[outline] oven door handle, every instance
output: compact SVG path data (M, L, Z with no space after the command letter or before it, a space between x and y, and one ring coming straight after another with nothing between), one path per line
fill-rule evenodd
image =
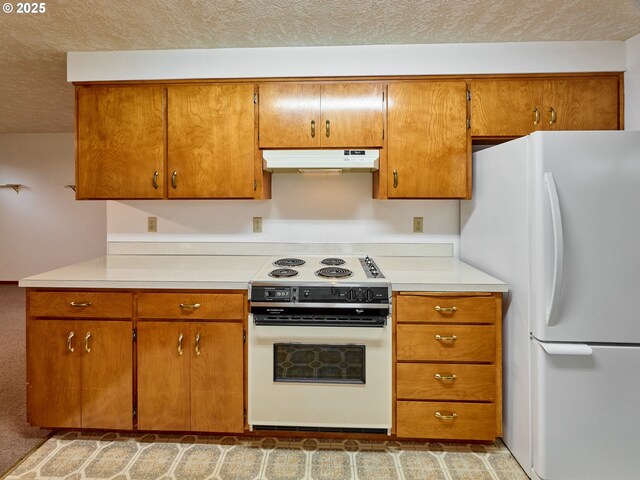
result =
M251 302L250 307L285 307L296 308L325 308L333 310L342 308L343 309L347 308L352 309L382 309L389 308L390 304L386 303L329 303L304 303L282 302Z

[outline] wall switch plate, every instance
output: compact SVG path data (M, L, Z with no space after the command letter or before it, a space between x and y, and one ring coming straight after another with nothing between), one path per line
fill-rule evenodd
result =
M413 232L416 233L423 233L424 231L424 224L423 217L413 217Z
M149 232L157 232L157 217L148 217L147 230Z
M256 233L261 233L262 231L262 217L253 217L253 232Z

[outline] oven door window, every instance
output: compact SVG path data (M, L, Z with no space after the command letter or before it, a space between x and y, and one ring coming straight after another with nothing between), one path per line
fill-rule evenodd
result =
M324 383L349 384L365 384L365 345L334 345L287 343L277 343L273 345L274 351L274 382L281 382Z

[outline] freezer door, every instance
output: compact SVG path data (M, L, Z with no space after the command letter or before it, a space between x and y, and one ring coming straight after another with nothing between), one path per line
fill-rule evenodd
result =
M640 416L638 412L638 400L640 396L640 377L637 373L637 367L640 363L640 347L602 346L574 344L545 344L534 340L532 346L533 361L532 406L532 431L533 469L540 479L547 480L622 479L638 478L640 468Z
M640 214L640 132L619 132L539 132L530 136L532 224L532 332L535 337L546 341L622 343L640 343L640 309L632 308L640 283Z

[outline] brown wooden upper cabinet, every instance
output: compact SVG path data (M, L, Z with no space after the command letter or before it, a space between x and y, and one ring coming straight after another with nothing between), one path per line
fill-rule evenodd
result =
M253 198L255 194L255 139L254 86L250 84L217 84L213 85L128 86L93 86L77 88L77 139L76 190L78 199L225 198Z
M619 74L602 76L537 79L526 78L496 79L479 79L471 81L472 104L471 133L473 137L512 137L526 135L538 130L613 130L621 128L620 113L620 83Z
M77 199L115 199L138 198L143 199L160 198L164 197L164 137L163 92L162 87L142 86L93 86L76 88L77 126L76 191Z
M254 87L250 84L221 84L214 85L172 86L167 87L168 159L168 198L250 198L254 196Z
M417 82L395 82L389 84L388 112L388 154L387 189L389 198L464 198L470 195L470 152L467 125L467 85L465 81L421 81Z
M299 84L295 83L280 84L275 83L259 85L259 148L337 148L360 147L378 148L383 146L384 84L374 83Z

